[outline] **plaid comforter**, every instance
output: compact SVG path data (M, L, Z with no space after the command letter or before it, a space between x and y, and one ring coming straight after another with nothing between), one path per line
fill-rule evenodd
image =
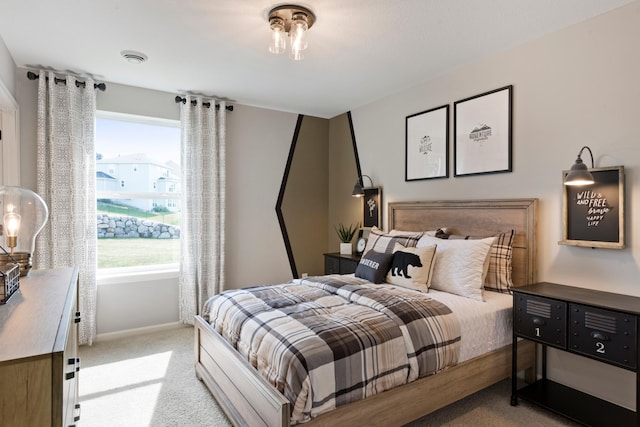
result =
M284 285L262 286L224 292L206 301L202 316L243 355L264 377L290 400L292 407L292 423L303 422L343 404L358 400L439 371L458 362L460 336L458 320L448 307L419 292L387 285L375 285L352 276L329 275L296 280Z

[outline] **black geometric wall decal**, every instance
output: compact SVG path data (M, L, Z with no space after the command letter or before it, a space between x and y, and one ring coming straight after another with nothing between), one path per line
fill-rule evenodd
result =
M297 142L301 125L304 115L299 115L297 121L286 164L275 209L280 227L290 265L293 278L299 278L291 245L286 226L285 220L282 211L282 205L286 187Z
M296 125L289 152L275 208L278 220L286 250L293 278L299 278L294 256L289 237L284 216L282 212L282 205L294 155L304 115L299 115L297 119ZM358 178L362 177L356 141L352 120L351 111L347 113L355 160Z

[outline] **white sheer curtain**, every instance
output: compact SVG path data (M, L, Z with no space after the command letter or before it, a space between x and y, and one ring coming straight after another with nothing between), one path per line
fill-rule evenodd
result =
M38 237L34 260L35 268L53 268L75 266L79 267L79 302L82 321L79 325L79 344L92 344L96 333L96 242L95 151L94 135L96 100L94 80L83 77L84 85L76 84L76 77L70 76L59 78L52 72L40 71L38 92L37 133L37 192L47 203L50 215L48 223Z
M225 196L225 128L226 106L224 102L216 110L214 101L203 100L203 98L189 95L181 106L182 148L182 196L181 257L179 282L180 292L180 318L182 322L193 324L195 315L199 313L203 304L209 297L218 293L224 288ZM210 101L210 108L202 104Z

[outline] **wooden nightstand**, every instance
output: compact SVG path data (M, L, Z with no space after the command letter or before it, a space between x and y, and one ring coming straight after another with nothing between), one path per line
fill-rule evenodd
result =
M547 282L513 288L514 303L512 373L512 391L511 404L516 405L521 398L566 416L582 424L594 426L623 426L640 425L640 418L635 412L550 380L546 374L548 346L622 368L634 372L636 377L636 407L640 407L640 379L638 371L640 367L640 342L637 337L640 319L640 298L636 297L561 285ZM516 349L519 337L539 343L542 347L541 379L523 388L518 388L516 378L517 356Z
M354 273L361 258L361 254L351 254L329 253L324 254L325 260L325 274L347 274Z

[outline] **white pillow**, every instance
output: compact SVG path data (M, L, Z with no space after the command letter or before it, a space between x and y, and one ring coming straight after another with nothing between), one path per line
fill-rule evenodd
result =
M390 268L386 276L386 282L396 285L424 292L428 292L432 275L434 263L434 256L436 252L436 244L420 248L406 247L396 242L393 252L393 257Z
M495 237L475 240L452 240L440 239L429 236L423 236L417 243L417 248L437 244L435 259L435 265L431 284L431 288L451 293L476 300L483 301L482 291L486 269L489 250Z

